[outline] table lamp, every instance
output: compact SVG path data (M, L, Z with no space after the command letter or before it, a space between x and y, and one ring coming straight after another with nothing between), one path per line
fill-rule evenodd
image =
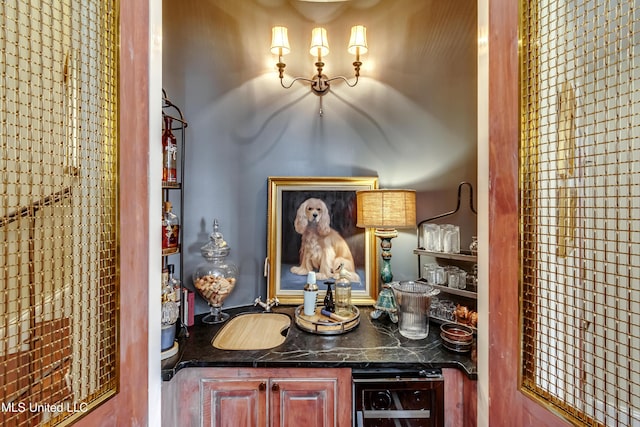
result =
M374 234L381 239L380 245L383 262L380 272L380 276L382 283L381 289L374 307L376 310L371 313L372 318L377 318L384 312L388 313L393 322L397 322L397 309L393 293L388 285L393 279L390 262L391 258L391 239L398 236L397 228L412 228L416 226L416 208L415 204L416 194L415 190L391 189L379 189L375 190L364 190L356 192L357 204L357 226L364 228L375 228Z

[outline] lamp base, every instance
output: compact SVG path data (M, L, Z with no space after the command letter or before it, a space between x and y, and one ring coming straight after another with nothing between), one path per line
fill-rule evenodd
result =
M392 246L391 240L399 235L395 229L375 229L375 235L381 239L380 246L382 251L381 256L383 260L383 264L380 271L380 276L382 283L382 288L379 293L377 300L374 306L375 310L371 314L372 319L378 319L381 315L385 313L389 315L390 320L394 323L398 323L397 304L393 292L389 286L389 284L393 279L390 262L392 256L390 250Z
M378 298L374 306L375 310L370 313L371 318L376 319L380 318L383 314L387 314L393 323L398 323L397 304L393 292L387 284L384 284L378 296Z
M398 233L395 229L375 229L375 235L381 239L380 245L381 249L381 256L383 260L383 264L380 271L382 283L387 284L393 280L393 275L391 269L390 261L392 256L391 253L391 249L392 245L391 240L396 237L397 237Z

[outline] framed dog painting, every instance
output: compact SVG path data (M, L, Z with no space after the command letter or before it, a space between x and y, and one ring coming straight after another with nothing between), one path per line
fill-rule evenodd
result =
M352 302L359 305L373 304L378 296L375 237L372 230L356 227L357 209L355 191L377 189L378 182L376 177L269 177L268 182L268 219L267 260L268 298L277 297L281 304L298 304L303 302L303 289L309 271L315 271L320 301L327 288L325 281L337 279L341 264L349 271L352 284Z

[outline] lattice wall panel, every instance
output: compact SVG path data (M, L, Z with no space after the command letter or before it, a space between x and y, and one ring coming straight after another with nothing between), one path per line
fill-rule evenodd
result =
M0 186L0 401L0 425L20 426L67 424L116 392L117 384L118 235L117 230L117 130L118 11L116 1L82 0L5 0L0 3Z
M523 303L523 388L549 402L577 424L640 427L640 7L636 1L603 1L531 0L522 2L521 121L521 248Z

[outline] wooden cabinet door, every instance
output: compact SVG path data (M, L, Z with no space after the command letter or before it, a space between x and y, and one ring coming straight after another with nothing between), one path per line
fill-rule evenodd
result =
M299 426L312 427L326 427L335 426L336 388L336 380L323 379L311 380L279 379L272 379L271 384L272 427L295 427Z
M339 427L351 425L351 375L348 369L296 369L278 373L287 375L272 376L270 380L270 402L272 427Z
M214 379L200 379L200 394L202 425L216 427L267 427L267 395L266 391L268 380L259 378L218 378Z
M340 427L351 426L351 370L347 368L325 369L297 368L194 368L182 369L163 389L163 426L187 426L198 425L218 427L316 427Z

